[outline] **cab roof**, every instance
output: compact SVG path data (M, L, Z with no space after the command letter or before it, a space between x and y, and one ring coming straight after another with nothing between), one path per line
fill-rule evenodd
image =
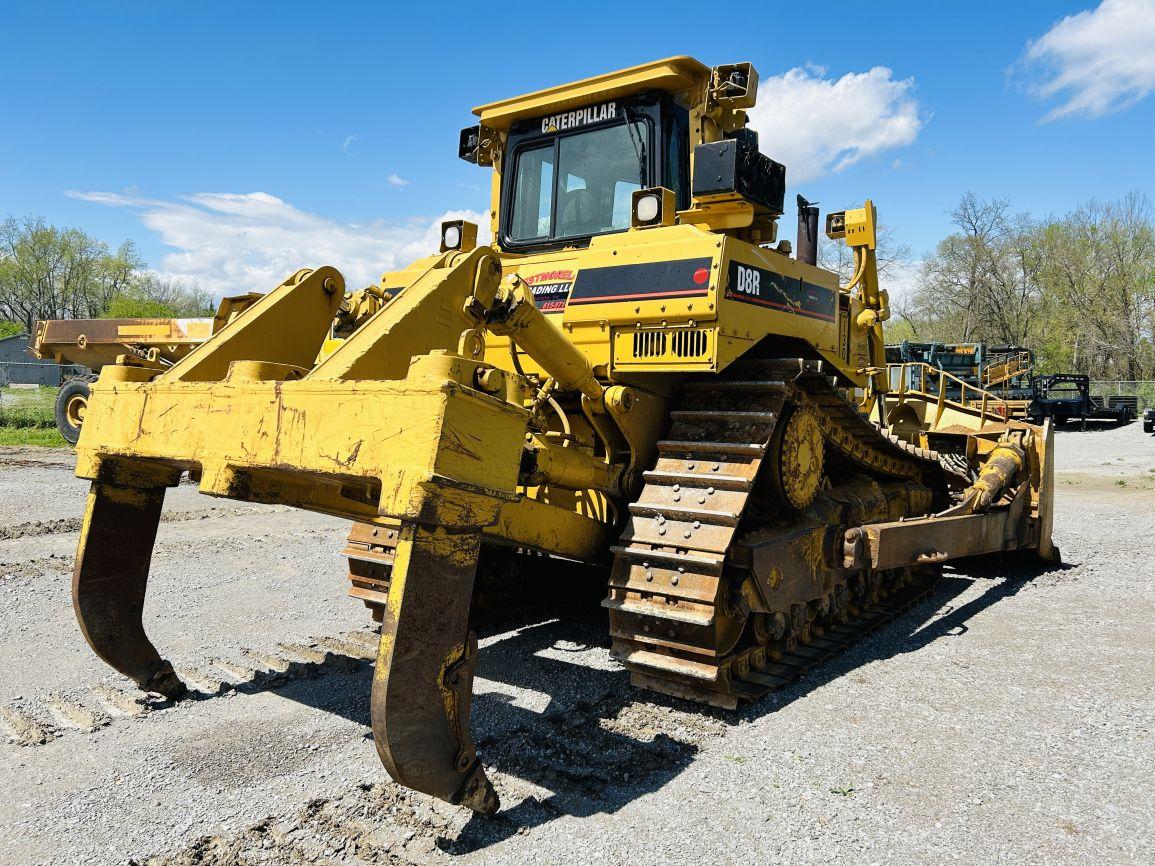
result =
M564 110L595 102L613 100L648 90L675 92L692 89L701 85L710 72L710 68L690 56L675 56L514 97L473 108L473 112L487 128L505 131L516 120L541 116L555 110Z

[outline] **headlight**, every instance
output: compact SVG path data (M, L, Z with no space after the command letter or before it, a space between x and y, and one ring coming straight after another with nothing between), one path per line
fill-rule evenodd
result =
M658 196L654 194L648 194L638 198L636 202L636 215L639 223L650 223L657 219L660 213L660 201Z
M457 251L469 252L477 246L477 240L478 228L476 224L463 220L450 220L441 223L441 252Z
M654 228L675 225L676 205L674 193L662 187L654 187L646 189L635 190L632 194L631 205L632 205L631 222L632 227L637 229Z

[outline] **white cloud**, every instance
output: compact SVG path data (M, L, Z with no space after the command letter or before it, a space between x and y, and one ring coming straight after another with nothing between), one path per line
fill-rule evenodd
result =
M1105 0L1096 8L1065 17L1039 38L1028 43L1019 67L1036 74L1038 79L1028 84L1028 92L1042 100L1061 99L1061 103L1049 111L1043 118L1044 123L1066 117L1098 117L1128 108L1155 90L1155 0Z
M411 181L402 177L395 173L388 174L387 180L389 184L395 187L402 187L410 185Z
M347 150L352 144L360 139L360 136L356 134L351 134L346 136L342 142L341 147L343 150Z
M862 73L848 73L837 79L824 77L826 70L820 67L794 68L760 82L756 106L750 110L750 125L759 131L761 151L787 167L787 178L791 185L840 171L861 160L914 142L924 124L918 101L913 97L914 79L895 80L891 69L879 66Z
M335 266L344 274L348 288L358 288L376 279L383 271L398 268L438 250L440 224L445 219L466 219L479 224L479 240L487 243L489 223L487 215L471 210L450 211L436 217L415 217L399 222L376 220L365 223L338 222L298 209L286 201L266 193L197 193L174 200L151 199L123 193L70 191L70 197L107 206L131 209L139 213L142 223L175 251L164 256L157 270L165 276L191 280L216 295L270 290L301 267Z
M888 264L880 274L879 282L881 288L888 292L892 308L901 308L910 303L916 293L923 283L922 274L924 263L920 261L893 261Z

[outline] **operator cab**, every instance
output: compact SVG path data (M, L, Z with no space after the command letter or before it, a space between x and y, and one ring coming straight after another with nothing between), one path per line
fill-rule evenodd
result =
M573 110L515 122L510 129L506 150L499 237L501 246L509 251L583 245L593 236L630 229L633 192L659 185L675 192L679 210L688 206L689 166L685 148L688 110L674 104L668 94L651 93L625 100L613 100Z
M759 153L756 133L746 128L747 114L756 99L757 73L748 62L710 68L689 57L674 57L474 108L481 122L461 131L459 157L495 170L491 227L497 247L508 254L528 254L588 246L593 237L686 221L757 244L773 242L785 186L784 167Z

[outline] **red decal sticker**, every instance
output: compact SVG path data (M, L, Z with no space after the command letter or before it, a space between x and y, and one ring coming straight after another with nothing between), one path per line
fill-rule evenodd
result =
M693 275L693 279L696 284L705 284L709 278L709 270L703 267L696 270Z
M556 270L535 274L525 278L525 282L530 285L535 285L543 283L562 282L572 282L573 278L573 270Z

